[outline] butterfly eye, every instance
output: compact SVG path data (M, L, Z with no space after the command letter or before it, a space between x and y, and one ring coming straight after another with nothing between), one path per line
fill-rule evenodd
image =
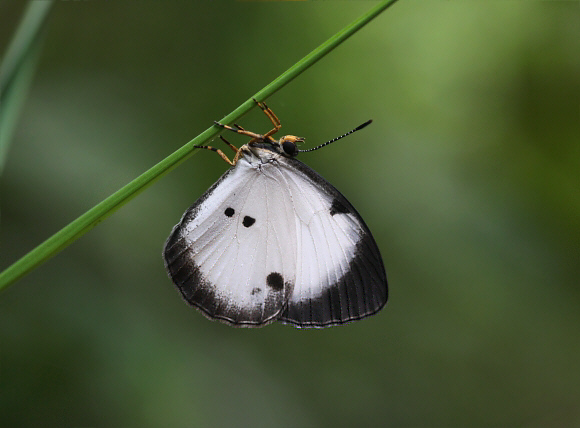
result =
M282 148L285 154L289 155L290 156L295 156L297 153L296 143L287 140L282 143Z

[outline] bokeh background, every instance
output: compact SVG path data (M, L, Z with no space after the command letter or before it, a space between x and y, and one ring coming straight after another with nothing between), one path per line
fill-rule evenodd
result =
M198 153L79 240L0 295L0 426L70 426L363 427L452 426L578 426L580 422L580 120L580 31L577 2L523 2L401 1L267 101L283 122L283 132L307 137L308 147L326 141L372 118L373 125L331 147L300 157L344 193L367 221L383 254L390 285L390 302L380 314L360 322L326 330L302 331L282 324L249 331L211 322L183 302L164 271L161 252L165 238L184 212L228 167L213 152ZM40 63L17 129L1 181L0 270L71 221L224 116L337 31L377 3L367 2L58 2L52 10ZM3 52L23 12L24 2L1 1L0 6L0 48ZM251 130L266 131L270 122L255 108L239 122Z

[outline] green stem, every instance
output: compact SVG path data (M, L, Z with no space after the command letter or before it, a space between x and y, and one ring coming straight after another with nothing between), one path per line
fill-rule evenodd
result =
M119 208L184 161L194 152L196 145L201 145L213 138L222 130L218 127L213 125L179 149L69 224L10 266L0 274L0 290L4 289L63 249L110 215ZM263 89L252 97L262 101L273 94L299 75L365 25L398 0L383 1L311 52ZM220 122L228 124L237 120L256 105L250 98L231 113L223 118Z
M20 66L18 71L10 82L2 96L0 103L0 176L1 176L5 165L13 135L21 112L25 102L30 86L32 82L40 54L41 48L41 40L39 37L31 46L29 51Z
M6 51L0 67L0 173L1 175L6 160L12 136L31 84L39 57L44 25L52 4L51 0L43 2L29 2L13 38Z
M24 12L23 17L7 49L0 67L0 97L3 95L10 82L18 71L20 66L31 48L31 46L38 37L53 2L51 1L31 1Z

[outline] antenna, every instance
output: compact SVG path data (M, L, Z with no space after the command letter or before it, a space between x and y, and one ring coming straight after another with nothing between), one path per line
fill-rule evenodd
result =
M368 121L360 125L354 129L340 136L333 139L313 148L308 149L304 150L297 150L297 152L309 152L317 150L332 143L345 137L357 131L362 129L368 125L372 122L372 120L368 120Z

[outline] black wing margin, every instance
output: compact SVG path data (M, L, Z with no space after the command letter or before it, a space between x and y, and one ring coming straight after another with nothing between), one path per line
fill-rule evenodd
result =
M341 193L317 173L301 162L293 158L287 159L293 169L298 170L304 174L321 189L334 198L330 210L331 215L346 213L353 215L359 223L362 229L362 236L356 246L355 253L343 275L320 296L313 299L297 302L290 300L286 308L277 319L281 322L291 324L301 328L320 328L343 324L361 319L376 313L384 307L388 298L388 289L386 273L381 255L377 245L370 231L357 211Z

